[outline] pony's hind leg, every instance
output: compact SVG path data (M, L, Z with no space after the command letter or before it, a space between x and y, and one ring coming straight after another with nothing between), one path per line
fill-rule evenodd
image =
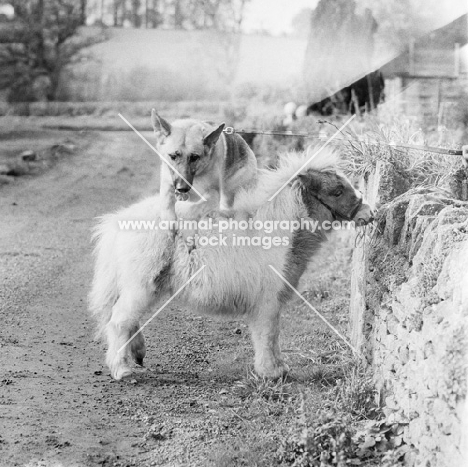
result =
M130 341L139 328L139 319L142 314L151 304L151 292L141 289L137 289L133 290L127 289L120 297L112 309L112 316L106 328L106 332L108 347L106 362L110 370L112 377L118 380L130 376L132 372L129 361L129 357L132 357L137 363L141 364L146 352L143 335L139 333Z

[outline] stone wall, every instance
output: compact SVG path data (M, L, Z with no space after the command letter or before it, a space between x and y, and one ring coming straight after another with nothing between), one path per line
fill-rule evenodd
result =
M353 343L359 347L374 370L375 380L388 421L400 423L404 426L403 441L414 448L405 461L411 466L438 467L455 467L468 465L468 408L466 396L468 359L468 203L454 200L444 191L426 188L407 192L386 203L379 213L376 233L373 238L355 251L351 317L351 334ZM369 198L379 196L371 190L376 184L382 186L382 181L374 177L367 181Z

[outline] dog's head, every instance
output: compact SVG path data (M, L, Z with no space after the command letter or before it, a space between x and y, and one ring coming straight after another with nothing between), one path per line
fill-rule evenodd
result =
M171 173L174 187L176 195L185 196L191 189L195 175L203 173L209 164L216 144L224 128L225 124L223 123L217 127L212 127L197 121L188 119L176 121L172 125L158 115L153 108L151 116L152 124L156 136L158 149L167 160L172 168Z

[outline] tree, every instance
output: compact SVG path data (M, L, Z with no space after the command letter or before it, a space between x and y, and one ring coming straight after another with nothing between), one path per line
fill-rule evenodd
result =
M174 28L177 29L183 29L184 27L185 14L184 13L184 5L185 7L183 0L173 0L174 4L174 12L173 16L174 20Z
M61 74L64 68L83 58L82 52L89 46L106 39L103 33L92 36L81 36L78 30L83 21L83 2L77 2L73 0L12 0L11 3L15 11L15 20L20 26L21 36L18 42L4 45L0 50L0 69L2 73L0 77L0 89L9 89L8 100L16 101L55 100L56 98Z
M81 25L85 25L86 23L86 14L87 4L87 0L80 0L80 16L81 22L80 20Z
M159 6L160 0L146 0L145 6L146 24L146 28L158 28L163 22L163 18L159 11Z
M124 26L124 20L130 20L130 24L135 27L157 28L161 26L174 29L204 29L238 31L243 21L245 6L250 0L78 0L86 3L86 7L93 17L103 19L103 11L112 11L113 15L112 25L116 27Z
M137 28L141 27L142 21L142 19L139 12L141 4L140 0L131 0L131 19L133 27Z
M312 8L303 8L292 18L291 22L291 26L293 31L293 35L301 38L305 38L309 35L310 27L312 12L313 12Z
M354 0L320 0L311 17L310 30L304 65L304 78L306 87L309 91L309 99L316 102L350 84L370 71L374 44L374 34L378 25L369 10L365 10L364 15L357 15L356 10L356 4Z
M125 18L125 9L126 5L125 4L125 0L113 0L113 18L114 26L122 26Z
M357 0L358 5L362 8L369 8L379 24L379 28L376 38L379 49L379 55L389 55L398 53L404 50L411 41L451 21L456 17L466 13L466 0L425 0L388 0L380 2L373 0Z
M198 3L203 14L203 29L207 29L211 30L209 35L205 35L205 40L210 41L211 45L203 46L204 52L210 64L215 67L219 79L226 87L232 91L232 83L234 82L238 67L240 56L241 34L241 29L246 5L249 0L194 0ZM214 48L213 43L217 45Z

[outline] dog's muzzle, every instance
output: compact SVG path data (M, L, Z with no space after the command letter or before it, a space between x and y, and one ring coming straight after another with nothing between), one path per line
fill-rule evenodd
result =
M184 181L182 180L176 180L175 183L175 195L177 199L177 200L181 200L184 201L188 199L189 195L189 193L192 187Z
M189 194L187 193L180 193L176 191L175 194L176 200L179 201L187 201L189 198Z

